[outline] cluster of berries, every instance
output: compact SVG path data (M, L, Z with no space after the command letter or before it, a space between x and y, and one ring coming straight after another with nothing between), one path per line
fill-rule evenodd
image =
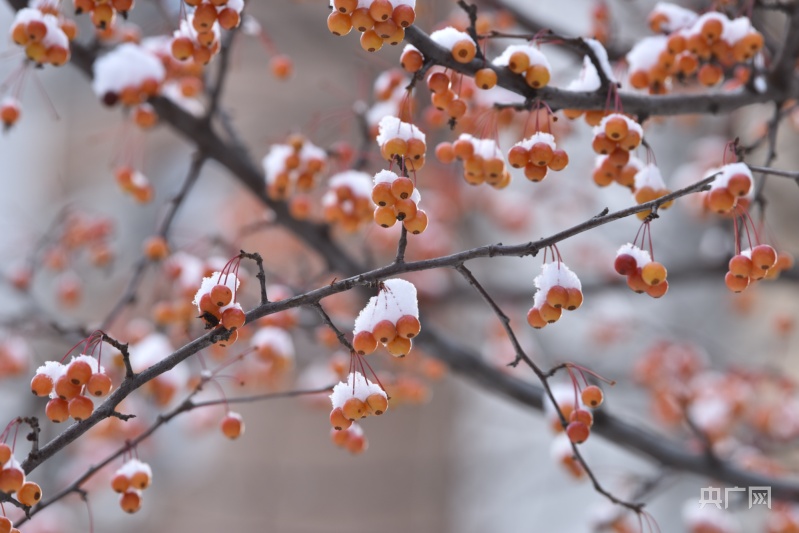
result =
M363 49L370 52L380 51L385 41L392 45L397 45L404 40L405 29L413 23L416 17L415 6L416 0L331 0L330 6L333 10L326 21L329 31L335 35L342 36L347 34L354 28L361 33L360 42Z
M614 182L633 191L635 190L635 176L645 165L642 161L633 155L630 156L626 164L620 168L612 161L608 155L600 155L596 157L595 167L592 176L595 184L601 187L608 186Z
M626 56L630 68L629 82L636 89L647 89L653 93L667 92L669 83L673 78L684 79L695 75L699 82L707 87L715 85L724 80L724 70L749 61L759 53L763 46L763 37L752 25L748 16L731 19L721 12L708 12L700 16L694 12L668 2L659 2L650 15L649 22L652 31L663 34L641 40ZM738 74L748 80L748 68L745 74Z
M550 80L551 67L546 57L540 50L533 46L529 45L510 45L496 58L491 62L498 67L507 67L510 71L523 77L528 86L535 89L539 89L547 86Z
M426 143L426 136L419 128L412 124L402 121L396 116L386 115L378 122L378 133L376 137L376 142L380 148L381 156L388 161L393 162L399 159L407 171L414 172L421 169L425 165Z
M232 266L234 259L225 266L222 271L218 271L203 279L193 301L199 311L200 315L208 329L221 325L228 330L233 330L233 336L228 340L228 344L232 344L238 335L235 330L244 325L246 317L240 303L236 302L236 295L240 283L237 274L232 271L238 269Z
M12 447L5 443L0 443L0 491L10 495L14 494L18 502L26 506L33 506L41 500L42 496L42 489L37 483L27 480L19 462L15 459ZM0 530L10 531L12 524L10 520L3 515L0 519ZM7 436L11 427L19 421L14 420L6 429L3 437Z
M369 380L359 372L353 372L349 374L347 382L340 382L334 387L330 397L332 405L330 416L331 425L337 430L343 430L349 428L353 422L371 415L381 415L388 409L388 396L381 386Z
M374 211L373 217L376 223L382 227L388 228L394 225L397 220L401 221L406 230L412 234L420 234L425 230L428 224L428 217L424 210L417 208L422 196L410 178L398 175L390 170L384 170L377 173L374 177L374 185L371 191L371 199L377 206Z
M583 295L579 278L562 261L558 260L543 264L541 273L533 280L537 291L534 296L534 302L527 314L527 321L530 326L537 329L543 328L549 323L557 322L560 318L564 309L571 311L581 307L583 300Z
M120 494L119 503L120 507L126 512L131 514L136 512L141 508L142 502L142 492L150 486L152 481L152 470L150 466L136 458L132 458L125 462L114 474L111 481L111 486L114 491Z
M336 174L330 178L328 185L329 189L322 197L323 214L326 222L339 225L346 231L353 232L372 219L373 209L374 207L371 200L372 192L372 181L369 175L359 171L351 170Z
M497 189L502 189L510 183L511 177L505 163L504 157L495 139L480 139L464 132L459 136L458 140L453 143L444 142L439 144L436 149L437 158L443 163L450 163L456 158L463 161L464 167L464 178L470 185L479 185L485 182Z
M192 7L186 18L182 20L179 29L174 32L171 44L171 52L174 58L180 61L186 61L190 59L197 63L205 65L219 52L220 46L219 40L221 29L230 30L237 27L241 21L241 12L244 6L244 0L189 0L185 3Z
M538 182L546 177L548 170L559 171L564 169L568 164L568 154L563 150L557 148L554 136L549 133L537 132L530 137L515 144L508 152L508 163L515 168L523 168L525 176L531 181Z
M636 203L640 205L657 199L663 197L671 192L666 186L658 167L651 163L642 167L634 176L633 193ZM643 220L650 215L651 210L645 210L637 213L639 219ZM661 203L659 209L667 209L673 204L673 200Z
M661 263L653 260L649 252L638 247L634 244L628 243L619 248L617 252L614 267L618 274L626 276L628 285L635 293L645 293L654 298L660 298L668 291L667 270Z
M294 134L289 136L285 144L273 144L262 162L264 169L268 196L275 200L286 200L295 188L298 192L308 192L313 189L319 176L325 169L327 165L327 155L325 151L312 143L301 134Z
M728 264L729 271L725 274L725 284L733 292L743 292L752 282L762 279L774 279L783 271L793 267L793 257L787 253L778 253L772 246L765 244L760 244L748 249L742 250L731 258Z
M117 167L114 171L115 180L120 189L138 203L143 204L149 203L154 198L154 189L150 180L141 172L128 165L123 165Z
M358 454L364 452L368 447L368 441L365 436L362 427L357 423L353 422L345 429L339 430L331 427L331 439L334 444L338 446L346 449L353 454Z
M375 351L379 343L383 344L394 357L403 357L409 353L412 347L412 339L418 335L421 329L418 309L417 292L413 283L400 279L391 279L383 282L377 296L372 297L356 318L353 333L353 347L358 355L366 355Z
M17 45L23 47L27 58L40 65L49 64L55 66L60 66L66 63L70 57L69 42L77 36L77 27L74 22L63 17L60 13L57 3L42 1L32 0L29 7L19 10L16 14L10 30L12 41Z
M747 165L739 162L725 165L720 168L709 171L708 175L718 174L711 184L711 189L703 197L703 204L708 210L718 213L727 213L734 212L737 208L744 209L748 207L753 191L753 179L751 171Z
M95 93L105 105L112 106L120 103L126 106L135 106L158 94L166 75L166 70L161 60L147 48L134 43L123 43L95 61L93 65L93 78L92 87Z
M41 397L49 396L51 398L45 409L46 416L55 423L65 422L70 417L77 421L85 420L93 413L94 405L89 396L100 398L107 395L112 387L112 381L98 361L90 355L82 354L77 357L73 356L70 362L65 365L57 361L48 361L37 369L35 374L31 381L31 390L34 395Z

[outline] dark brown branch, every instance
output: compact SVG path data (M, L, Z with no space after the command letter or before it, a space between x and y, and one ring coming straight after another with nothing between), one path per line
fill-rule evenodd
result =
M401 232L400 237L398 243L397 253L395 259L395 264L399 264L404 263L405 252L407 245L407 232L404 223L401 228Z
M323 322L335 333L341 345L345 347L350 353L354 353L355 351L353 346L344 333L334 324L329 316L318 302L316 302L311 305L319 314L322 318Z
M129 379L135 376L130 360L129 347L128 343L122 343L102 332L102 340L117 349L121 354L126 371L126 379Z
M256 277L259 281L260 289L260 304L263 305L269 302L266 289L266 276L264 268L263 259L259 253L249 253L242 250L240 252L240 257L250 259L256 262L258 270Z

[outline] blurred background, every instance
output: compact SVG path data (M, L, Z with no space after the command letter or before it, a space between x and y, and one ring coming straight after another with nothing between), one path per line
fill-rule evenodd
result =
M386 532L589 532L608 514L606 503L587 483L572 480L550 456L551 432L543 416L451 374L437 380L425 379L416 399L364 424L370 449L354 456L330 443L327 405L288 399L239 406L248 428L241 439L231 443L216 430L222 407L180 416L138 449L138 456L152 465L155 478L140 512L129 517L120 510L105 478L87 486L95 531ZM129 281L144 238L152 234L187 172L193 148L164 124L144 134L132 127L119 109L102 107L83 74L69 66L29 72L21 95L23 120L0 138L0 173L5 193L0 199L0 266L8 278L69 209L111 218L113 261L108 267L76 267L84 295L76 306L65 308L58 300L59 275L44 272L35 276L29 295L22 297L7 284L2 290L7 339L22 334L30 343L30 359L18 379L10 377L2 383L2 415L42 414L44 403L28 395L28 378L42 361L58 358L71 346L50 324L94 327L109 312ZM685 428L662 429L651 414L647 393L630 378L635 360L662 339L691 343L718 369L742 364L796 377L797 336L791 327L799 307L795 273L738 296L726 290L721 269L732 248L731 222L704 218L689 198L663 214L651 229L658 256L674 275L667 298L657 300L633 293L608 274L617 247L633 238L641 222L632 217L576 237L559 248L565 260L584 282L585 307L553 326L533 331L524 324L541 258L499 258L473 261L468 265L510 314L528 353L545 367L564 361L580 362L618 384L607 391L607 410L629 421L686 440ZM257 161L290 133L300 131L320 147L339 141L359 142L353 102L371 100L371 84L378 73L397 66L400 46L367 55L352 35L336 38L325 29L326 5L322 0L247 2L247 13L260 23L267 38L238 36L221 105ZM544 237L602 211L630 206L630 194L592 184L591 129L580 120L568 124L562 118L554 127L571 160L569 168L536 185L517 175L507 190L468 187L456 170L429 159L419 186L439 190L433 206L452 193L465 211L431 249L446 253L493 242L518 243ZM169 240L175 249L218 254L208 235L265 255L267 270L286 284L300 287L336 277L279 228L239 239L238 228L269 217L216 162L210 162L178 214ZM727 116L653 120L645 131L667 183L673 190L703 177L687 165L720 158L726 140L739 135L746 143L761 135L770 107L754 106ZM421 288L422 320L481 353L492 364L503 366L513 358L494 317L470 288L447 272L409 277ZM631 495L641 482L660 475L656 466L626 452L615 443L594 437L583 446L590 464L608 490ZM646 499L661 531L685 531L681 511L686 501L696 501L710 480L669 474ZM771 177L766 187L768 234L779 249L798 254L796 183ZM87 445L74 444L30 476L41 484L47 497L118 446L95 438ZM538 3L507 1L570 35L590 35L596 4L593 0ZM653 2L608 1L615 43L623 48L649 32L644 21ZM74 495L38 515L23 531L88 531L86 506ZM394 241L371 225L354 234L334 233L357 256L378 266L393 259ZM131 153L154 186L154 201L143 206L121 194L112 176L115 165ZM177 0L139 1L131 17L145 36L169 32L178 21ZM151 268L137 304L123 313L116 327L122 336L138 317L147 317L165 284ZM297 376L310 365L324 366L331 350L316 343L313 326L292 331L297 348ZM463 20L453 1L419 1L417 25L429 32L447 17ZM564 86L578 74L582 59L547 46L555 86ZM776 167L797 168L794 124L789 118L780 132ZM730 512L743 532L761 530L763 512L744 509ZM289 80L275 79L268 64L276 53L290 56L294 70ZM10 77L22 59L10 42L0 54L0 75ZM143 396L132 400L143 425L155 421L156 409ZM773 452L790 467L795 440ZM0 3L0 29L11 25L12 10ZM518 131L509 130L498 139L506 149L519 139ZM452 134L430 130L428 149ZM367 172L382 168L374 145ZM781 19L759 21L770 31L780 31ZM299 323L314 325L315 313L302 311ZM50 438L61 428L45 422L43 434ZM351 318L341 314L336 321L348 332ZM512 375L531 380L531 373L520 366ZM93 30L80 19L84 43Z

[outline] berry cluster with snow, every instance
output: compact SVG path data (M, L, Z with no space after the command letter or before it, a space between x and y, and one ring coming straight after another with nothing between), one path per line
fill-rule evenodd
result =
M419 334L421 327L419 320L417 293L415 286L410 282L400 279L390 279L383 282L377 296L372 297L356 318L353 333L353 347L358 354L365 355L372 353L377 347L378 342L384 345L394 357L403 357L409 353L412 347L411 339Z
M370 191L372 201L378 206L374 209L373 217L376 223L384 228L392 227L396 221L401 221L405 229L412 234L420 234L426 229L428 222L427 212L417 207L421 199L421 195L411 179L406 176L400 176L389 170L383 170L374 175L374 185Z
M166 72L162 63L159 58L142 46L132 43L123 43L96 60L93 66L93 78L92 87L96 95L107 105L111 106L119 102L127 106L132 106L138 104L159 93L161 85L165 78Z
M329 223L338 225L347 231L353 232L358 230L361 226L369 221L372 217L374 206L371 199L372 189L372 180L369 174L354 169L336 174L329 179L328 189L321 199L325 221Z
M41 397L49 396L50 400L47 405L45 411L49 419L54 422L62 422L70 418L77 420L83 420L89 417L94 409L94 405L90 397L102 397L107 395L112 387L111 379L95 358L89 355L83 354L77 356L73 356L67 365L57 361L48 361L37 369L31 381L31 389L34 394Z
M659 2L650 14L649 21L650 27L654 32L666 34L644 38L635 45L626 56L629 67L629 82L632 87L656 93L666 92L674 79L684 80L694 77L704 86L713 86L724 80L724 70L750 61L758 55L763 46L763 36L753 28L751 21L748 17L729 19L724 13L711 11L700 15L671 3ZM735 72L739 83L747 82L750 73L748 69Z
M244 0L228 0L224 2L216 1L212 2L203 0L199 1L192 0L186 18L182 20L179 27L173 34L170 47L173 57L179 61L186 61L190 59L199 64L203 65L208 64L211 60L220 50L220 40L221 29L230 30L237 27L241 22L241 12L244 6Z
M545 132L537 132L531 136L513 145L508 153L508 163L515 168L523 168L526 176L530 181L537 182L542 180L546 177L548 170L559 171L564 169L568 164L568 155L563 149L558 149L553 135Z
M42 489L37 483L27 480L25 472L14 455L14 449L3 441L0 445L0 480L0 490L7 495L13 495L20 504L31 507L40 501L42 497ZM0 518L0 529L4 528L5 531L17 531L11 529L13 523L3 514ZM9 431L20 421L10 423L2 435L3 440L7 439Z
M289 197L294 190L301 192L309 192L314 188L319 176L325 169L327 165L327 155L325 151L312 143L302 135L291 135L286 144L273 144L262 162L267 188L268 195L275 200L283 200Z
M645 293L654 298L661 298L668 291L667 271L661 263L653 260L649 252L631 243L627 243L619 248L617 252L614 267L618 274L626 276L628 285L634 292Z
M633 192L635 189L635 175L646 165L643 161L631 154L625 165L620 168L609 155L599 155L596 157L594 170L592 175L594 181L598 186L603 187L607 186L614 182L628 188Z
M381 386L372 382L359 372L355 371L348 374L347 382L340 382L336 384L330 396L332 407L330 415L330 421L333 428L331 435L333 442L340 446L346 446L353 454L365 450L365 441L360 427L353 422L371 415L381 415L388 409L388 396ZM348 446L348 441L354 437L357 441ZM345 433L351 429L352 433Z
M534 284L537 290L534 296L533 305L527 313L527 320L529 325L537 329L544 328L547 324L556 322L560 319L563 309L574 310L580 307L583 301L583 295L581 289L581 283L576 274L572 271L561 261L553 261L542 265L542 271L534 280Z
M27 58L40 65L47 64L55 66L60 66L66 63L70 57L69 41L76 36L76 29L74 23L62 17L57 8L48 3L34 0L30 3L30 7L19 10L16 14L10 30L10 35L15 44L24 48Z
M201 317L205 322L208 329L220 324L227 329L232 330L239 328L244 324L246 318L240 304L236 300L236 294L240 283L238 278L234 273L218 271L203 279L192 303L197 307Z
M655 164L651 163L642 167L634 176L634 188L633 193L636 203L643 204L658 199L672 192L666 186L659 169ZM649 216L652 210L646 210L637 213L638 218L642 220ZM658 209L667 209L673 204L673 200L663 203Z
M453 145L453 151L456 157L463 161L464 171L464 178L470 185L479 185L485 182L497 189L502 189L509 185L511 178L510 173L506 167L505 160L496 140L489 138L478 138L464 132Z
M148 463L143 462L136 458L132 458L125 462L114 474L111 481L111 486L114 491L120 494L119 504L122 509L129 513L134 513L140 509L142 501L142 492L150 486L152 481L152 470Z
M531 45L510 45L497 57L491 63L498 67L506 67L512 72L522 76L530 87L538 89L544 87L549 83L551 75L551 67L545 55L538 49Z
M435 43L451 52L453 58L460 63L468 63L474 59L477 49L476 44L470 35L453 27L450 26L431 32L430 37Z
M330 0L329 5L332 10L327 20L327 25L330 32L338 36L346 35L354 28L361 33L360 42L363 49L370 52L380 50L385 42L391 45L397 45L404 40L406 28L414 22L416 17L415 6L416 0Z
M376 142L380 148L381 154L387 161L393 161L398 157L411 164L409 170L415 169L414 161L424 160L426 149L426 136L416 125L401 121L397 116L388 115L379 120L378 127L378 133L376 137Z
M739 207L747 208L754 194L752 172L745 163L738 162L725 165L719 168L709 169L707 177L717 174L711 185L711 189L703 196L703 205L709 210L719 213L728 213Z

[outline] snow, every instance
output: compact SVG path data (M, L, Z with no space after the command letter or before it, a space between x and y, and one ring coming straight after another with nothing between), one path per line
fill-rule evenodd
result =
M92 86L96 95L101 98L108 93L118 93L128 87L140 87L145 80L154 79L160 84L164 79L166 74L164 66L158 57L143 47L133 43L125 43L118 46L112 51L96 60L93 66L93 81Z
M682 510L682 518L689 530L696 531L703 527L715 533L740 533L741 529L733 514L725 510L719 509L714 503L707 503L700 508L700 500L694 499L689 499L684 504ZM722 500L726 501L724 498L722 488Z
M603 45L597 40L589 38L583 38L584 42L592 49L606 78L612 82L616 82L616 79L613 73L613 70L610 64L607 51ZM588 60L594 66L589 57ZM595 67L594 70L596 72Z
M401 121L398 117L387 115L380 120L378 126L378 135L376 139L377 143L381 146L393 138L400 138L407 141L408 139L415 138L425 142L426 138L424 133L420 129L414 125Z
M710 169L707 173L705 177L709 177L714 174L719 173L711 184L711 189L724 188L728 185L730 178L734 175L740 174L748 177L751 185L753 179L751 171L745 163L739 162L725 165L723 167ZM753 191L751 186L748 196L753 196Z
M36 374L41 374L46 375L55 383L60 377L66 373L66 366L57 361L46 361L43 366L37 367ZM51 392L51 397L55 397L52 394Z
M92 373L105 373L105 369L101 366L98 366L98 362L95 358L90 355L85 354L81 354L77 357L73 356L71 359L69 364L70 364L76 361L81 361L85 362L90 366Z
M579 77L573 80L567 85L566 90L578 92L584 91L588 92L598 90L601 86L601 81L595 66L589 57L585 56L583 59L583 66L580 72Z
M636 261L637 267L641 268L652 261L651 257L648 251L642 249L631 243L628 243L621 246L616 253L616 257L625 254L632 256Z
M549 145L553 151L556 149L556 145L554 136L548 133L542 132L537 132L530 137L525 139L513 145L516 146L520 146L526 150L530 150L532 146L538 143L543 143Z
M294 150L291 146L284 144L273 144L267 154L264 158L262 163L264 168L267 183L270 184L274 182L278 175L287 171L285 164L286 158L293 154Z
M419 318L417 294L415 286L410 282L400 279L390 279L383 282L383 287L377 296L371 298L367 304L361 311L355 321L354 334L364 331L372 331L377 323L386 319L395 325L402 316L409 315Z
M657 64L660 53L666 49L668 38L663 35L657 35L643 38L627 53L626 60L629 66L629 72L635 72L640 70L647 71Z
M459 136L458 140L468 140L473 146L475 155L479 155L484 159L498 158L504 161L504 157L496 141L492 139L480 139L472 136L466 133L464 133Z
M545 55L535 47L530 45L510 45L497 57L492 62L493 65L500 67L507 67L511 56L517 52L522 52L526 54L529 60L530 66L539 65L546 67L546 69L551 71L551 67Z
M224 285L230 288L234 296L234 299L240 283L235 274L231 273L222 274L224 273L217 271L208 277L204 277L192 303L198 307L198 311L202 313L200 306L200 301L203 296L210 293L214 286L219 284ZM232 301L227 305L219 308L221 312L230 308L235 308L242 309L239 304Z
M288 332L281 328L270 326L259 328L259 330L252 336L251 344L254 348L259 349L266 347L270 348L274 354L285 359L293 359L295 356L295 350L292 338Z
M163 359L174 352L174 348L168 338L163 333L151 333L129 347L129 351L131 364L135 372L140 372Z
M542 271L534 280L534 284L536 288L545 293L552 287L557 286L561 286L565 288L574 288L581 289L581 283L577 275L566 266L564 262L557 261L542 264Z
M342 186L348 187L354 196L359 197L371 198L372 188L372 179L367 173L353 170L349 170L336 174L330 178L329 183L330 189L335 189Z
M695 12L669 2L658 2L652 10L652 15L658 14L662 14L666 16L667 21L663 23L661 27L665 31L670 33L691 26L696 21L698 16Z
M330 396L333 409L343 407L346 401L352 398L357 398L364 402L373 394L378 394L387 399L387 395L379 385L370 381L359 372L354 372L349 375L346 383L340 382L334 386L333 390Z
M467 33L458 30L450 26L439 30L435 31L430 34L430 38L439 45L447 49L452 50L456 43L465 40L475 43Z
M641 138L643 138L643 130L641 125L634 120L620 113L614 113L603 117L599 124L593 128L593 132L594 136L605 132L605 127L608 121L615 118L623 118L627 124L628 131L634 131L638 133Z
M148 464L137 459L133 458L124 463L115 473L115 475L122 475L129 479L138 473L145 473L152 480L152 469Z
M666 188L666 186L659 169L654 164L650 163L637 172L635 176L635 189L638 190L646 186L650 187L656 191L662 190Z

